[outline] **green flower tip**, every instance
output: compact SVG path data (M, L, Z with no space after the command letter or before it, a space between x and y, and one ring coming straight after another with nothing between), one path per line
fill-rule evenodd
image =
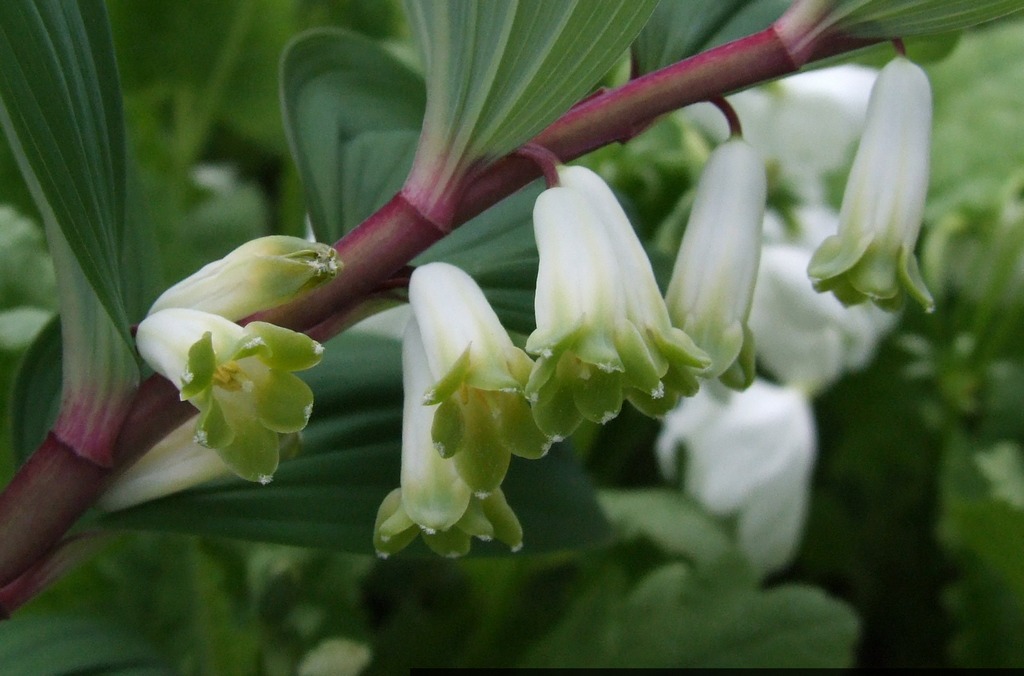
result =
M279 435L297 432L305 427L312 411L313 395L309 387L291 372L310 368L319 362L323 349L320 344L302 334L261 322L242 327L219 316L189 309L169 309L152 314L139 325L136 338L139 352L151 367L179 387L182 399L191 402L200 412L195 431L195 442L217 451L226 464L238 475L249 480L267 483L277 467L279 456Z
M382 502L375 521L373 543L378 557L385 558L402 550L420 536L428 547L439 555L451 558L464 556L470 552L472 537L484 541L496 540L508 546L512 552L520 552L523 542L523 531L520 523L500 489L484 497L472 496L463 514L455 524L444 530L423 527L410 518L403 503L403 492L400 488L392 491Z

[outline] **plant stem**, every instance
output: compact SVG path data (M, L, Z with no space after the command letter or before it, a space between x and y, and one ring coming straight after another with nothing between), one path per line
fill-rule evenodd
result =
M160 376L153 376L140 387L113 449L114 468L102 467L82 457L51 435L41 445L0 496L0 585L8 584L43 558L102 492L111 478L197 411L180 399L174 387ZM291 303L250 317L301 331L315 332L322 341L345 329L356 308L386 287L386 283L415 257L459 225L523 187L542 173L536 162L511 154L479 173L466 188L451 223L435 224L401 193L334 245L345 268L332 282ZM696 102L707 100L794 72L802 62L803 53L795 60L773 27L630 81L625 85L584 100L532 140L566 162L609 143L627 141L661 115ZM813 51L812 58L831 56L876 42L830 36Z

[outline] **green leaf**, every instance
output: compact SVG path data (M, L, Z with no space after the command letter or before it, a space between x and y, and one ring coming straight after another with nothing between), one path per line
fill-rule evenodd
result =
M528 334L535 328L533 305L539 259L533 234L532 219L533 205L543 186L538 182L499 203L457 229L414 260L414 266L434 261L444 261L458 266L476 279L506 328ZM343 180L341 196L344 207L344 227L349 230L383 205L400 188L412 162L416 140L416 133L405 131L362 134L347 144L343 152Z
M679 491L665 489L602 491L600 501L621 540L647 538L671 555L684 557L698 565L709 565L723 557L732 550L733 546L721 526Z
M472 166L502 156L536 135L585 95L620 58L649 17L657 0L522 0L506 2L407 0L406 8L426 65L428 99L417 163L409 179L410 190L432 204L446 193Z
M10 419L12 448L16 463L20 465L43 440L57 416L60 404L62 361L61 326L55 317L39 334L25 353L15 373L11 394Z
M59 228L84 276L127 346L131 344L119 276L120 243L125 236L125 139L117 71L104 6L100 0L73 2L54 0L10 0L0 5L0 100L3 126L47 226Z
M1024 602L1024 511L1000 500L962 501L953 502L950 508L949 518L956 531L958 540L992 568L1000 573L1020 601Z
M945 32L962 29L1001 17L1024 8L1023 0L840 0L828 21L836 24L841 31L862 37L887 38Z
M791 2L786 0L691 0L684 2L673 0L662 0L632 46L634 66L638 74L644 74L669 65L707 49L764 29L782 14Z
M963 207L984 209L1001 197L1007 177L1024 165L1024 128L1017 122L1017 115L1024 105L1024 71L1017 67L1024 57L1024 22L1015 21L965 35L951 57L928 69L934 90L932 170L928 210L929 220L937 220L953 209Z
M124 297L121 271L128 250L137 252L135 234L125 228L126 158L120 91L105 8L99 0L18 2L0 4L0 120L42 216L57 277L64 340L62 414L55 423L55 431L82 456L102 463L109 462L110 449L139 375Z
M373 525L379 503L400 481L401 380L399 346L394 340L352 332L329 342L322 364L307 373L317 398L303 455L281 463L272 483L266 486L228 479L102 517L104 526L150 529L230 537L371 554ZM603 541L609 533L589 482L567 447L561 446L539 461L515 461L502 489L526 530L524 551L535 553L593 546ZM474 551L507 555L507 548L493 543L474 544Z
M700 574L680 562L656 568L631 589L621 573L614 569L595 581L563 620L529 654L523 667L698 667L703 668L796 667L837 668L851 665L858 631L856 618L846 606L814 588L789 585L763 592L750 588L747 570L725 563Z
M289 143L297 163L304 186L309 214L318 239L333 242L352 224L342 218L352 211L342 196L343 183L348 176L341 158L343 148L347 142L363 133L393 130L419 130L426 101L422 79L374 42L356 34L340 30L314 30L297 37L288 47L282 58L281 71L283 117ZM348 180L361 180L360 175Z
M144 675L173 674L174 670L145 642L125 630L88 618L54 615L29 616L5 620L0 626L0 663L8 674L82 674L91 673Z

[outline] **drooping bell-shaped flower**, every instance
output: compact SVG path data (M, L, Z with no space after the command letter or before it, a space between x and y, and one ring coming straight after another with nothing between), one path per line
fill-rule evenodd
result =
M220 316L196 310L177 308L154 312L139 324L135 338L139 353L151 367L178 387L182 400L187 400L201 411L195 429L195 439L199 444L216 450L227 465L240 476L250 480L267 482L276 469L279 456L278 433L296 432L305 427L312 409L313 395L309 387L291 372L310 368L319 362L323 350L321 345L303 334L262 322L254 322L242 327Z
M455 459L440 455L432 433L439 404L424 403L423 394L436 383L417 320L413 317L408 324L403 341L403 367L404 397L400 488L393 491L386 497L379 508L374 533L374 545L379 555L384 556L401 550L421 534L428 546L441 555L458 556L467 553L473 536L486 540L496 538L515 549L521 546L522 530L498 487L481 498L463 478Z
M460 475L478 496L483 497L500 487L512 455L538 459L547 452L552 442L534 423L524 391L533 363L524 351L515 347L476 282L459 268L445 263L431 263L417 268L410 279L409 298L419 330L430 375L428 385L419 394L422 405L438 405L432 416L431 436L437 452L445 458L452 458Z
M535 402L534 415L542 430L555 437L565 437L584 419L604 423L618 415L623 399L628 398L644 411L655 416L671 409L680 394L691 395L698 387L697 375L707 364L706 357L683 332L672 327L649 262L630 223L608 186L594 173L582 167L560 167L560 185L542 192L534 207L534 229L540 256L535 307L537 328L529 338L525 349L538 357L526 391Z
M752 335L747 325L760 256L767 183L764 163L759 153L740 137L733 137L714 150L707 162L698 184L694 204L675 264L665 300L674 324L682 328L711 358L708 377L720 377L728 386L741 388L750 384L754 374L754 352Z
M838 234L827 238L813 256L808 271L818 291L832 291L846 306L869 300L886 309L898 309L903 303L903 289L929 310L935 305L919 271L914 249L922 221L929 176L931 117L932 104L929 80L922 69L903 57L897 57L882 70L872 90L865 127L844 193Z
M328 245L288 236L268 236L249 241L222 258L208 264L195 273L166 290L154 303L149 314L171 308L188 308L216 314L234 321L285 302L332 279L340 269L335 250Z

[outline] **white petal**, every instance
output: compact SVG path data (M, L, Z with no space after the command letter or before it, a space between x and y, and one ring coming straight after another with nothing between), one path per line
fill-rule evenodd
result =
M211 332L214 352L219 355L228 352L244 333L244 329L236 324L219 316L197 310L179 308L162 310L146 317L137 327L136 344L140 354L151 367L180 388L187 382L186 368L189 350L206 332Z
M426 354L417 322L414 317L409 323L403 341L403 385L404 393L401 476L402 504L408 516L422 527L434 530L447 530L461 518L469 504L472 491L459 475L453 461L442 458L434 447L431 435L435 406L422 405L422 394L433 382Z

